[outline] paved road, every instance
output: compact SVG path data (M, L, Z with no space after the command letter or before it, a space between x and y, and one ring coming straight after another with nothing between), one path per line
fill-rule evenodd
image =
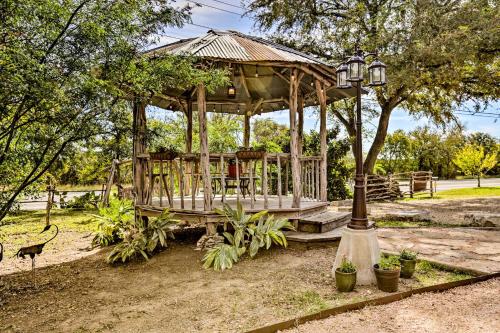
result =
M473 179L467 179L463 180L437 180L437 191L441 191L450 189L469 188L477 187L477 180ZM486 179L481 179L481 187L491 187L500 186L500 178L488 178Z
M41 210L46 208L47 196L47 192L42 192L39 197L33 198L27 198L21 201L21 210ZM75 191L73 192L67 192L65 200L68 201L78 196L82 196L90 191ZM59 195L55 195L54 200L57 204L59 201ZM101 190L96 190L93 192L97 195L101 194Z

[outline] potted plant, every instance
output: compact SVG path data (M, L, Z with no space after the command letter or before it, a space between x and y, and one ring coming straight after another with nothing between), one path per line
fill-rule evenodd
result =
M356 268L353 263L344 256L340 264L335 271L335 279L337 290L341 292L349 292L353 290L355 286L357 273Z
M413 252L407 249L403 249L400 255L399 259L401 267L400 277L405 278L411 278L415 270L415 269L417 254L416 252Z
M377 282L377 286L379 290L387 292L395 292L398 290L398 286L400 271L400 264L398 256L389 256L387 257L381 256L379 263L374 265L374 270Z

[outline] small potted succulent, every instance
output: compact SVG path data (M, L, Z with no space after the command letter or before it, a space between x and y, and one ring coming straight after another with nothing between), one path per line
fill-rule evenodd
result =
M401 268L400 277L405 278L411 278L415 270L416 263L417 253L409 250L407 249L403 249L400 255L399 259L401 266Z
M400 272L400 264L398 256L389 256L387 257L381 256L379 263L374 265L374 270L377 282L377 286L379 290L386 292L396 292L398 289L399 278Z
M335 271L335 279L337 290L341 292L349 292L353 290L355 286L356 282L357 271L355 265L344 256L340 264Z

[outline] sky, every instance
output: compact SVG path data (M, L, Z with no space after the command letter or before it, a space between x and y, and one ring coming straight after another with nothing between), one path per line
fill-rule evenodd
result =
M206 33L210 28L220 30L236 30L247 34L264 37L266 33L257 30L254 26L254 20L250 17L241 15L244 11L239 0L198 0L194 1L178 0L175 4L182 6L189 3L196 7L192 10L192 20L193 24L188 24L181 28L168 28L160 39L159 45L175 42L180 38L184 38L197 37ZM466 132L470 133L478 131L488 133L500 139L500 101L496 101L488 106L485 112L498 114L497 117L486 117L478 115L458 115L460 122L465 125ZM397 109L392 112L389 127L389 133L399 129L407 131L423 125L433 125L428 119L424 118L417 119L407 114L405 110L401 109ZM310 108L306 108L304 116L304 129L307 131L313 129L319 130L319 122L314 110ZM271 118L280 123L287 125L289 123L287 110L267 114L261 117L266 117ZM364 126L368 129L375 130L376 128L377 119L373 119ZM197 3L203 6L196 6ZM390 71L389 67L386 71Z

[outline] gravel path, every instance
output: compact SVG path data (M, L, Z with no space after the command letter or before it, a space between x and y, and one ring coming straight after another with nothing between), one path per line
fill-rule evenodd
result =
M335 332L360 332L364 333L389 332L417 332L422 333L439 332L470 333L474 332L489 333L500 332L500 279L497 278L477 284L452 289L442 293L431 293L416 295L398 302L380 306L367 307L361 310L342 314L322 320L310 322L291 330L286 331L287 333L310 332L318 333Z

